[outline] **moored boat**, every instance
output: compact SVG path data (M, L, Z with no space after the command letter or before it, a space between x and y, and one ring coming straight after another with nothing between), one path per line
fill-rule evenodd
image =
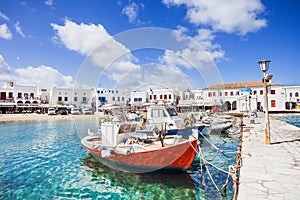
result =
M208 125L204 123L194 123L194 121L189 118L184 118L179 116L175 108L173 107L166 106L162 105L154 105L156 106L151 106L147 107L147 114L146 123L145 125L146 129L165 129L167 135L180 135L186 139L188 138L192 129L196 129L200 132L206 135L209 135L210 131L209 125Z
M198 147L198 131L195 129L188 139L184 139L181 135L173 135L167 136L162 132L158 135L156 135L151 131L140 130L138 123L132 122L106 122L101 125L101 134L95 135L88 135L81 140L82 145L98 160L109 167L119 170L134 173L144 173L164 169L186 170L190 167L196 155L196 150Z

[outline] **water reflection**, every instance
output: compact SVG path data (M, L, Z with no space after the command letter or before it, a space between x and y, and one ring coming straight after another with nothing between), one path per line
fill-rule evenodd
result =
M104 182L108 182L112 185L109 186L121 187L129 191L133 190L137 193L145 195L150 198L162 196L167 199L188 198L196 199L197 190L194 185L193 181L191 177L188 173L183 171L163 170L141 174L133 174L115 170L108 167L102 164L98 161L89 153L85 158L82 159L82 165L88 167L87 170L88 172L92 173L92 181Z

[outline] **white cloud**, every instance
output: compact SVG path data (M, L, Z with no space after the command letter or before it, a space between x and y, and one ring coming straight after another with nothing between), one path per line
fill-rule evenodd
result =
M51 67L43 65L42 65L38 67L27 66L29 67L15 69L16 76L19 78L16 80L18 84L27 85L48 86L46 87L54 86L54 85L58 87L71 87L75 85L71 76L65 76L63 75L55 69Z
M24 39L26 37L24 33L23 34L22 30L20 26L20 22L18 20L15 24L15 28L17 33L20 34Z
M151 88L170 88L175 89L173 88L183 89L190 88L191 86L189 79L182 70L176 67L167 66L162 64L156 63L149 63L151 64L144 65L140 68L135 69L127 72L118 77L118 81L116 85L117 88L125 88L129 89L133 91L137 90L138 91Z
M1 73L0 80L1 86L6 82L13 78L14 78L13 71L14 70L11 70L9 66L6 62L2 55L0 53L0 69Z
M122 9L122 14L126 15L128 17L129 21L129 22L133 22L137 20L136 19L138 14L139 9L138 5L134 2L130 2L132 3L126 6Z
M54 5L53 4L53 0L46 0L45 3L45 5L50 6Z
M77 24L67 19L66 19L64 23L65 24L61 26L53 23L51 25L55 31L57 31L57 39L63 43L69 50L73 50L78 52L84 55L88 54L102 43L106 41L112 37L107 33L107 32L104 27L100 24L97 25L93 24L83 24L85 23Z
M183 27L179 26L177 30L173 31L175 36L178 41L184 41L187 45L187 47L182 49L175 52L171 51L165 51L164 55L160 59L161 62L167 65L175 66L176 65L180 65L184 66L188 68L193 67L205 68L207 63L220 60L225 59L225 53L222 49L220 45L211 41L215 38L211 30L205 29L199 29L195 36L190 36L186 35L187 29Z
M8 81L13 81L20 85L30 85L41 86L52 87L55 85L58 87L72 87L74 82L71 76L66 76L62 74L55 69L51 67L43 65L36 67L29 66L25 68L13 68L8 65L2 55L0 53L0 69L1 73L0 80L1 85L3 85Z
M73 50L87 56L88 59L98 66L100 70L105 70L114 74L112 77L114 79L126 71L131 70L134 68L139 67L138 65L134 64L135 58L130 54L130 50L110 36L105 29L101 24L96 25L94 24L77 24L69 20L65 20L65 24L61 26L53 23L51 25L53 29L57 31L56 40L62 42L69 50Z
M4 24L0 25L0 38L3 38L8 40L12 38L12 35L9 29L8 28L7 24Z
M187 9L186 17L190 23L197 25L205 25L211 27L215 31L220 31L230 33L237 33L241 35L245 35L250 32L254 32L262 28L267 26L267 20L259 16L264 12L264 7L260 0L219 0L162 0L167 6L178 5L176 6L185 5Z
M7 15L1 12L0 13L0 18L5 19L3 20L9 21L10 20L9 17L5 16Z

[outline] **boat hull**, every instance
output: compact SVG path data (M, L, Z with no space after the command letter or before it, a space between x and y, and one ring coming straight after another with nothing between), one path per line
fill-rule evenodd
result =
M196 150L198 147L198 140L196 139L189 142L188 141L183 143L172 146L160 148L155 150L149 150L135 153L131 153L127 155L119 154L114 152L109 156L105 157L103 154L103 150L96 150L86 146L85 147L88 151L94 155L97 160L106 165L112 168L123 171L127 172L136 173L145 173L155 171L162 169L185 170L189 168L193 161L196 155Z

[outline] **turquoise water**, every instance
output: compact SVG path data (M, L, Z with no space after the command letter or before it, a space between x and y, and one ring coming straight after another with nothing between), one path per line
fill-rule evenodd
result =
M279 118L284 121L288 123L298 127L300 128L300 115L288 115L284 116L280 116Z
M70 199L190 199L214 199L219 198L219 194L214 187L205 169L201 174L199 164L199 158L196 158L190 170L186 172L170 171L162 171L144 174L131 174L113 170L97 162L85 149L81 147L80 138L85 134L88 127L95 127L98 122L91 120L83 120L74 122L70 121L17 122L3 123L0 124L0 199ZM227 171L229 165L235 164L235 157L227 158L213 150L207 142L202 142L203 151L207 159L215 158L212 163ZM230 151L235 151L237 146L237 138L211 136L211 140L220 148ZM223 185L228 175L210 166L209 170L215 180L219 188ZM230 181L227 190L227 195L222 199L231 199L232 195L232 181Z

